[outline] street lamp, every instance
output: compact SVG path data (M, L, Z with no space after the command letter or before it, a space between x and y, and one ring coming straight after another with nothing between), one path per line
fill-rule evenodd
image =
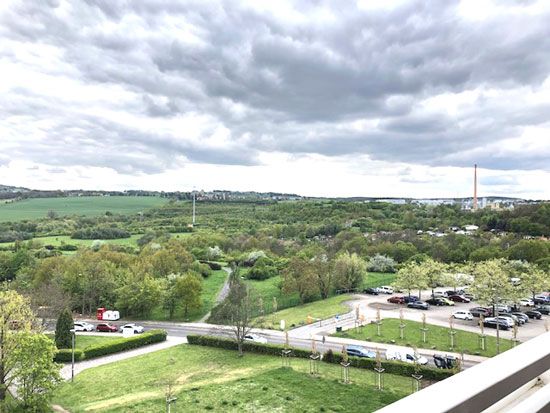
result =
M75 353L75 343L76 331L73 327L73 329L70 329L70 331L72 335L72 356L71 377L71 381L73 384L74 380L74 373Z

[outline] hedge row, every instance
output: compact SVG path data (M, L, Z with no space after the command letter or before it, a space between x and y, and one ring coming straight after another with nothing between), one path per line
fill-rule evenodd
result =
M231 350L237 350L237 344L235 340L209 336L195 335L189 335L187 338L189 344L214 347ZM250 352L269 355L280 356L284 347L280 345L255 343L251 342L243 342L243 350ZM410 377L415 371L415 366L411 364L394 361L383 361L382 366L388 374L402 375ZM438 381L445 379L453 375L455 371L423 366L416 366L418 370L418 374L422 375L424 379ZM353 367L367 369L374 369L377 362L373 359L354 357L347 358ZM339 364L342 360L342 355L328 350L321 359L325 362ZM311 351L297 348L292 348L292 356L300 358L309 358Z
M142 334L133 336L129 338L122 338L109 341L105 343L87 348L84 351L80 350L75 350L75 361L79 361L103 356L111 354L134 349L156 343L166 341L167 334L165 330L151 330ZM55 362L71 362L72 349L64 349L62 350L58 350L55 357Z

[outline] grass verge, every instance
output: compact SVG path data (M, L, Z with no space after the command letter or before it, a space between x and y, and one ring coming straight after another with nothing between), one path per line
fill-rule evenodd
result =
M384 319L382 323L380 336L377 335L377 329L375 324L371 324L334 334L334 336L376 342L398 344L396 345L413 346L420 348L458 352L463 351L467 354L481 355L488 357L496 355L496 337L490 336L486 336L486 350L481 350L479 343L479 338L478 334L458 329L453 330L457 333L454 335L455 345L452 349L450 345L450 328L427 324L426 342L424 343L421 329L423 323L407 320L405 320L404 339L400 338L400 319ZM512 345L511 340L501 338L501 352L510 349Z

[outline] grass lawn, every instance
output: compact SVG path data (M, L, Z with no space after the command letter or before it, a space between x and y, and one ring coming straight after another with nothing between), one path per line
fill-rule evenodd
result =
M449 328L427 324L428 331L426 335L426 344L422 340L422 336L421 329L423 323L405 320L404 339L400 340L399 319L383 319L381 329L381 336L377 336L376 324L371 324L334 334L334 336L350 338L375 342L390 343L393 339L397 345L415 346L419 348L432 349L443 351L451 351ZM482 351L479 347L478 338L478 334L462 330L455 329L455 349L452 351L459 352L462 350L467 354L477 354L490 357L496 355L496 338L492 336L486 336L486 350ZM509 349L513 346L511 340L505 339L501 339L501 352Z
M382 273L368 272L364 279L362 288L368 288L379 287L383 285L390 285L395 281L396 277L396 273Z
M97 197L75 197L53 198L39 198L0 204L0 221L12 221L29 220L46 217L47 213L51 210L56 212L58 216L75 215L95 216L105 214L108 210L114 214L134 214L166 203L165 199L158 197L147 197L117 196L107 197L99 196Z
M255 291L258 296L262 299L264 306L267 310L267 312L271 312L273 307L273 298L277 299L277 304L278 308L285 308L297 305L299 304L299 298L297 293L288 294L284 294L279 287L282 281L282 277L279 275L268 279L259 281L257 280L245 280L246 284Z
M340 366L321 363L319 367L320 375L313 378L309 373L309 360L292 359L290 368L282 368L280 358L266 355L248 354L241 358L233 351L197 346L181 345L172 348L87 370L76 376L74 384L66 382L57 390L53 401L74 413L87 411L98 412L156 412L165 411L165 400L167 385L171 384L177 402L175 410L179 412L202 412L206 411L245 412L372 412L407 395L411 390L410 378L385 374L385 392L373 390L374 376L372 371L350 368L351 385L340 384Z
M255 323L266 328L273 328L278 329L280 326L280 320L284 319L288 327L297 326L305 324L307 319L308 315L314 318L326 319L337 314L341 315L349 312L350 308L343 303L350 300L352 296L344 294L313 302L302 305L289 308L272 313L265 316L256 318Z
M224 284L228 274L223 270L212 271L211 275L205 279L203 279L203 289L201 294L202 304L201 308L196 310L190 311L186 320L193 321L197 321L209 312L215 304L215 300ZM168 316L167 311L158 306L149 317L150 320L168 320ZM183 308L177 308L172 321L186 321L183 312Z

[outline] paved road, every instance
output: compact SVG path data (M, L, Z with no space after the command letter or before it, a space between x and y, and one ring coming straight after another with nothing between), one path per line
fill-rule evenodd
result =
M325 343L322 342L322 335L318 334L313 334L308 337L302 335L295 335L293 331L289 331L289 344L293 347L305 349L311 349L312 345L312 340L315 340L317 350L323 353L329 349L331 349L336 352L341 352L343 345L360 345L371 350L379 349L383 352L387 349L403 350L406 347L378 343L374 343L344 338L332 337L325 337ZM165 329L170 337L185 337L191 334L211 335L229 338L235 337L230 326L221 326L203 323L180 323L144 321L139 323L147 329L158 328ZM286 339L284 333L276 330L258 329L253 329L252 331L266 338L269 344L284 344ZM433 366L433 354L454 354L449 352L442 352L426 349L418 349L420 355L426 357ZM484 357L465 355L464 366L469 367L483 361ZM454 356L460 357L459 353Z

